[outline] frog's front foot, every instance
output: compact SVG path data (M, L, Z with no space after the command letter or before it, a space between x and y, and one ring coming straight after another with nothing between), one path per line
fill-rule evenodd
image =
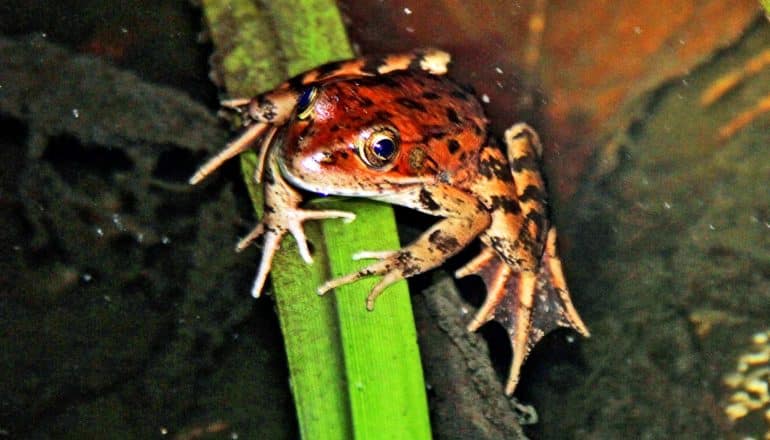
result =
M297 243L299 252L304 261L310 265L313 261L308 247L307 240L303 227L303 222L307 220L316 220L334 218L342 218L346 223L355 220L355 214L350 212L333 210L305 210L297 208L286 207L277 212L271 212L266 214L261 222L248 234L237 243L236 250L241 251L250 245L253 241L262 236L263 240L262 256L252 290L252 297L259 297L271 268L273 257L286 233L291 233Z
M372 312L376 300L388 286L413 274L415 269L419 271L415 266L410 252L400 251L387 251L359 252L353 256L353 260L368 259L377 259L380 260L360 270L328 281L319 287L317 291L319 295L323 295L334 288L351 283L366 277L377 275L384 276L371 290L366 300L366 309Z

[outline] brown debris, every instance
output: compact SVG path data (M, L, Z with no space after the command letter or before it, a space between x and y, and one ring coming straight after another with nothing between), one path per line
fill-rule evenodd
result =
M730 138L737 132L745 127L763 114L770 112L770 93L759 100L756 105L742 112L736 116L726 124L720 127L718 131L719 140L724 140Z
M750 77L760 72L770 65L770 49L766 49L746 62L742 67L731 71L715 81L701 96L701 106L708 107L741 84Z

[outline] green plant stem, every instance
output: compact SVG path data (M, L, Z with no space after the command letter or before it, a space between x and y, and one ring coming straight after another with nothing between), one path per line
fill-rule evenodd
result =
M764 9L770 20L770 0L760 0L760 3Z
M349 225L337 220L306 223L305 230L315 249L313 265L306 265L299 257L292 237L285 238L273 262L272 283L286 348L294 397L302 437L308 439L343 438L431 438L423 379L409 297L405 281L390 287L378 301L374 313L366 312L364 300L375 278L342 287L322 298L315 294L316 287L329 277L347 273L365 263L352 261L351 257L356 251L397 249L399 245L392 211L389 206L366 201L337 201L322 199L311 205L356 212L358 219ZM352 56L337 9L331 0L293 0L278 2L257 2L253 0L203 0L204 11L220 58L219 71L231 96L250 96L273 87L286 78L323 63ZM253 181L254 153L242 155L243 173L257 213L261 216L262 190ZM323 243L321 231L325 237L336 237Z

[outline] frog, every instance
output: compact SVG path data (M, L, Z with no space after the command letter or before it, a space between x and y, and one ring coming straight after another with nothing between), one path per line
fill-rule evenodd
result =
M235 247L241 251L261 237L262 255L251 293L258 298L265 285L275 253L286 233L295 237L301 258L310 265L313 260L303 228L304 221L330 219L354 220L355 214L346 211L303 209L303 193L367 198L412 209L440 219L412 242L398 250L357 252L352 258L374 260L358 271L327 281L317 288L319 295L366 277L380 276L366 298L366 308L373 311L376 299L393 283L439 267L477 239L481 242L479 254L453 273L457 278L479 275L488 289L486 298L466 327L471 333L493 319L504 326L514 351L503 392L511 396L518 385L521 368L532 348L546 333L563 326L587 337L589 333L571 299L557 250L557 232L550 222L547 189L541 170L543 150L538 133L529 125L519 121L505 131L502 142L492 135L482 105L472 92L447 77L451 55L439 49L422 49L404 53L363 57L326 64L296 76L255 97L223 100L223 108L241 115L243 127L240 135L201 167L189 180L195 185L229 159L254 148L258 158L253 179L264 186L264 214L259 223Z

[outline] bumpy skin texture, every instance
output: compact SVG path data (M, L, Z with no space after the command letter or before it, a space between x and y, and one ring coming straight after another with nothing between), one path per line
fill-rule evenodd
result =
M588 331L572 304L556 250L556 231L548 222L546 187L540 172L541 146L537 135L527 124L516 124L505 132L505 151L499 150L487 133L487 122L477 98L443 76L450 55L435 49L375 58L364 58L328 64L291 79L274 90L250 99L227 100L223 105L243 114L246 127L242 135L206 164L190 180L197 183L227 159L257 145L261 153L255 177L258 182L264 180L265 214L260 224L238 244L239 250L263 236L263 254L252 293L258 297L266 279L274 253L287 231L296 237L303 259L312 262L301 223L309 219L338 218L353 220L353 214L340 211L302 210L299 189L324 194L364 197L401 205L442 218L408 246L392 252L361 252L358 257L378 260L361 270L327 282L319 288L319 294L368 276L382 275L367 299L367 309L373 309L375 300L389 284L439 266L478 237L483 244L481 253L455 274L458 278L477 273L487 285L488 297L468 326L471 332L490 320L500 321L509 334L514 354L505 392L513 394L522 363L533 346L544 334L558 327L569 327L588 337Z

